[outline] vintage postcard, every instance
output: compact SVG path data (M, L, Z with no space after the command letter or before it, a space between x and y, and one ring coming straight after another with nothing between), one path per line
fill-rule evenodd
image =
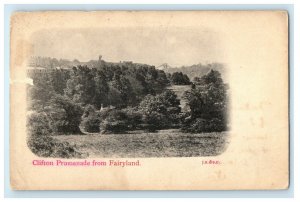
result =
M288 40L288 13L284 11L268 11L95 11L91 12L71 11L16 12L11 16L10 49L10 170L11 188L15 190L256 190L287 189L289 185L289 137Z

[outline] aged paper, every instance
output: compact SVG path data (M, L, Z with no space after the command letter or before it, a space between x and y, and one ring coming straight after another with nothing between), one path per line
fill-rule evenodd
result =
M10 170L11 188L15 190L247 190L286 189L289 185L289 129L288 106L288 14L284 11L99 11L93 12L67 11L45 12L16 12L11 16L10 55ZM185 80L176 80L177 75L173 72L181 72L189 77ZM180 97L179 101L174 100L171 107L164 100L173 97ZM217 78L213 83L205 83L210 77ZM57 79L64 75L62 84ZM157 102L161 104L159 109L155 108Z

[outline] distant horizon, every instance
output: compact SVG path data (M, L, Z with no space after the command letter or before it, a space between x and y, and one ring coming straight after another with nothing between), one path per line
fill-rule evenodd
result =
M137 64L143 64L158 67L162 66L164 64L169 64L167 65L171 68L176 68L187 67L195 65L203 65L216 64L220 64L225 65L225 63L219 62L214 62L210 61L200 62L194 64L188 65L172 66L168 63L167 62L159 64L159 65L150 64L142 62L138 62L129 60L109 61L104 59L102 55L102 60L109 63L114 63L127 62L131 62ZM80 62L81 63L87 63L91 61L96 61L99 59L97 58L91 59L87 61L82 61L76 58L73 59L61 58L46 56L37 55L33 55L29 57L36 57L56 59L59 61L60 60L66 60L72 62L74 62L76 60Z
M116 28L106 27L101 28L67 29L44 29L37 32L32 35L30 41L32 49L32 55L37 56L60 58L64 58L72 61L76 58L81 61L97 60L99 55L102 55L104 60L113 62L126 61L135 61L136 63L149 64L156 66L166 63L173 67L188 66L195 64L215 63L221 63L226 60L224 52L225 50L222 38L219 32L206 27L167 27L152 27Z

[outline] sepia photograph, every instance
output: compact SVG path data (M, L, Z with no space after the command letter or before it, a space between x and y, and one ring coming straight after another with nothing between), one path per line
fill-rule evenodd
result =
M27 85L27 114L28 146L33 153L40 157L80 158L93 157L172 157L215 156L221 154L225 150L229 140L229 124L228 120L229 98L229 86L224 77L226 73L226 67L218 56L223 51L217 34L204 28L194 29L175 28L171 27L156 29L146 27L144 28L64 29L54 30L42 30L33 34L30 42L32 52L28 59L27 74L30 81Z
M10 18L10 181L13 190L238 190L287 189L289 185L289 133L288 96L289 92L288 12L283 10L257 11L218 11L56 11L14 12Z

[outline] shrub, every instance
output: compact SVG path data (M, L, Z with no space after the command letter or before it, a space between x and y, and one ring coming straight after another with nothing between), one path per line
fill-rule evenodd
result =
M49 157L72 158L79 158L83 155L81 153L76 151L75 147L66 142L61 143L54 139L51 135L51 130L49 124L49 119L46 113L42 112L38 113L33 111L27 118L27 126L28 134L27 144L31 151L36 155L40 157Z
M164 115L160 113L154 111L154 112L147 114L143 115L143 116L142 120L144 124L143 125L143 129L147 130L151 132L153 132L155 131L163 128L166 127L166 119Z
M28 133L32 135L36 135L41 136L48 135L52 132L49 125L49 120L46 113L40 112L42 113L32 112L27 118L27 127Z
M93 116L89 116L85 118L83 118L81 124L81 128L84 129L82 130L86 132L95 133L100 132L99 126L100 122L99 116L95 115Z
M92 105L87 105L85 108L84 112L81 118L82 121L81 122L80 126L82 129L83 130L87 132L100 132L99 126L100 122L100 116L98 112L97 114L95 107Z
M127 119L127 124L129 125L127 125L129 130L133 130L140 129L140 124L142 124L142 114L140 110L139 112L137 108L126 108L122 110L126 115Z
M143 100L139 105L139 109L143 115L143 121L144 127L145 127L151 131L154 131L158 129L168 128L174 124L178 124L180 117L180 102L174 92L169 90L167 90L162 93L158 95L154 96L150 95L146 96Z
M189 77L185 74L184 74L181 72L175 72L171 75L171 79L170 77L172 84L177 85L189 85L191 83Z
M185 98L187 99L187 103L190 109L190 116L185 122L182 127L183 131L195 133L204 132L218 132L227 130L227 114L228 106L227 93L228 87L223 81L221 75L218 71L211 70L210 72L200 78L195 79L195 85L193 85L191 90L185 92Z
M101 121L100 125L100 129L101 133L121 133L126 131L129 129L128 126L127 116L126 113L120 110L116 109L111 109L113 110L110 110L104 120Z
M69 99L63 96L61 96L57 95L52 98L49 105L45 110L47 114L49 117L49 124L52 131L58 134L77 133L81 133L79 126L81 121L82 110L80 106Z
M208 121L208 127L211 132L219 132L226 131L227 129L226 120L223 120L218 118L214 118Z
M79 158L83 157L81 153L76 151L74 146L72 146L67 142L62 142L64 143L59 142L53 138L48 136L29 136L27 143L31 151L36 155L40 157L69 158Z
M207 120L211 120L215 118L219 119L223 119L226 117L228 106L227 93L228 87L223 81L219 72L212 70L207 74L198 79L196 85L194 85L192 89L188 91L186 91L184 96L191 111L191 115L193 119L199 118L203 118Z
M216 118L210 119L210 120L199 118L195 119L184 124L182 130L186 132L194 133L209 132L219 132L227 130L226 122L223 120Z

